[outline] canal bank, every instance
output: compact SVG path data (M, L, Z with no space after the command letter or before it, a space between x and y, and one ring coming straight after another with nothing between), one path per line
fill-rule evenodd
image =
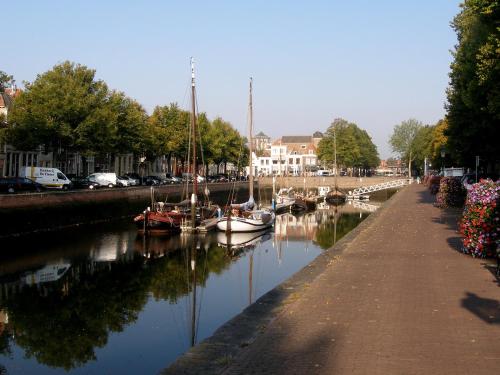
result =
M22 235L37 232L43 232L62 229L69 227L95 223L129 217L145 209L151 200L151 186L140 187L87 190L63 191L53 191L42 193L6 195L0 195L0 238ZM180 201L184 185L162 185L154 187L154 196L157 201ZM228 192L233 188L233 184L226 183L208 184L211 199L218 203L226 204ZM246 198L247 184L243 182L234 184L236 194Z
M498 370L500 359L500 313L498 287L500 281L493 275L493 265L488 261L473 259L459 252L460 240L455 228L458 211L440 210L432 205L433 199L422 185L412 185L391 198L382 209L372 215L334 246L284 283L275 288L222 327L212 336L178 359L164 374L263 374L332 374L430 374L491 374Z

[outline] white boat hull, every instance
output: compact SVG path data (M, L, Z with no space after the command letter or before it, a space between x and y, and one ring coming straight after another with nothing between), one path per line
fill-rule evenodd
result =
M217 224L217 229L221 231L240 232L254 232L262 230L269 228L273 226L275 217L273 212L266 212L265 214L270 216L270 218L262 219L263 218L241 217L234 216L228 217L222 217ZM228 227L228 220L229 222L229 230Z

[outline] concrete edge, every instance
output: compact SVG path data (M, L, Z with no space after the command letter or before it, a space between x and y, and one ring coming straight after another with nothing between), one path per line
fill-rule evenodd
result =
M189 350L181 356L167 368L161 371L160 374L219 374L223 372L237 355L254 342L257 337L261 335L269 324L285 310L286 306L298 299L301 293L334 262L343 254L360 233L373 225L384 211L398 202L400 194L395 194L383 204L377 211L371 214L362 222L334 245L288 279L262 296L251 305L246 308L239 314L218 328L213 335L207 338Z

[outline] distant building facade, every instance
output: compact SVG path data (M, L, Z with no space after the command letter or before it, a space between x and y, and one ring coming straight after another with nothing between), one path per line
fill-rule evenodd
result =
M313 172L317 169L318 162L317 157L317 146L322 137L321 132L317 132L312 136L283 136L269 144L262 152L260 156L255 155L253 159L253 165L255 173L259 175L269 176L274 175L302 175Z
M390 176L400 176L406 172L407 170L400 159L389 159L385 160L381 160L379 165L375 171L377 175Z

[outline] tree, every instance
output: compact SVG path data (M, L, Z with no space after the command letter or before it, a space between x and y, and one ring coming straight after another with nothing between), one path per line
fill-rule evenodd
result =
M15 101L9 119L10 128L7 135L10 142L20 149L33 149L42 143L48 152L63 149L73 151L85 150L87 145L78 141L78 127L87 122L94 122L94 131L106 119L101 116L99 121L92 117L100 117L94 112L103 106L108 95L108 88L103 81L95 80L95 71L84 66L66 61L56 66L51 70L37 77L33 83L27 83L26 88ZM107 130L98 129L101 135L108 135ZM103 139L98 143L106 143L107 139Z
M327 164L333 165L335 157L335 147L336 149L337 166L368 168L376 167L379 163L378 152L370 137L366 131L358 128L356 124L347 121L343 119L335 119L325 133L318 146L318 156L320 160ZM334 144L334 138L336 138L336 147Z
M432 145L433 147L433 140L435 128L436 127L427 125L421 127L417 133L415 138L414 145L414 156L413 154L414 167L418 172L419 174L423 174L423 167L426 158L432 158L433 152Z
M389 142L394 152L398 153L400 157L408 162L409 176L411 178L411 165L416 153L417 147L416 137L423 127L422 123L414 119L409 119L394 127L393 133L390 138Z
M500 30L498 26L500 18L500 0L466 0L461 6L463 10L453 19L452 26L457 34L458 42L453 53L454 60L451 65L450 80L450 85L447 91L448 102L446 106L447 112L448 127L445 133L448 137L447 148L451 155L464 166L473 166L477 154L491 166L499 162L498 143L500 136L500 129L498 125L500 121Z
M9 75L3 71L0 71L0 93L5 91L5 87L6 89L13 81L13 76Z

